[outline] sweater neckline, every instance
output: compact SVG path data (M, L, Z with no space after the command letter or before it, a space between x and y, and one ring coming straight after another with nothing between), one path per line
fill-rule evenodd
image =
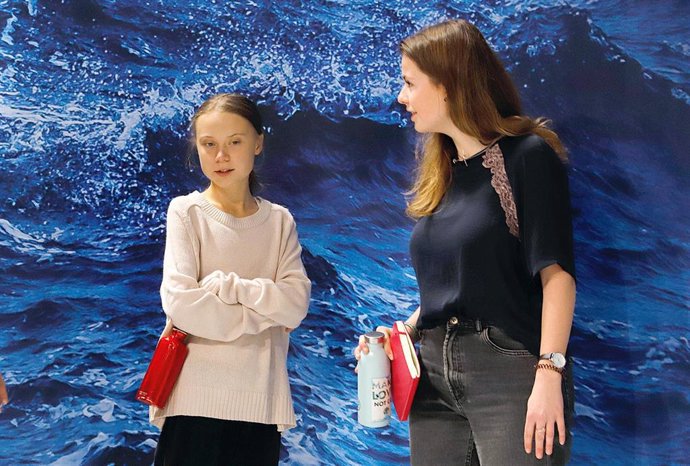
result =
M199 191L194 191L193 194L198 204L205 213L219 222L232 228L243 229L251 228L262 224L268 218L271 209L270 204L267 200L259 197L254 197L259 209L249 216L243 217L236 217L219 209L214 205Z
M497 138L490 142L487 146L475 153L471 155L464 159L451 159L452 169L461 170L466 170L473 165L484 165L477 162L479 160L483 161L486 156L487 152L500 142L499 141L504 137L503 136Z

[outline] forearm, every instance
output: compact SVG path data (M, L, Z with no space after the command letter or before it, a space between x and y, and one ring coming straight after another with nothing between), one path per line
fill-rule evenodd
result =
M235 282L235 291L237 301L263 316L273 320L290 329L298 327L307 314L311 291L311 282L307 276L301 258L302 249L298 240L295 222L291 218L283 224L283 232L278 265L275 271L275 279L265 278L238 278Z
M566 429L564 413L564 400L562 394L562 374L557 371L547 369L536 370L532 392L528 400L523 441L525 452L530 454L534 446L536 458L542 458L544 452L548 455L552 453L554 438L562 445L566 442ZM558 265L554 264L540 271L543 290L542 327L540 354L555 352L566 354L572 324L575 300L575 283L573 277Z
M419 316L421 307L418 307L415 311L404 323L408 334L414 343L415 343L421 339L421 335L419 331L416 326L418 321Z
M542 326L540 349L540 354L553 352L566 353L573 320L576 291L575 282L571 275L557 265L552 265L540 271L543 289Z
M297 328L306 315L309 306L311 283L305 275L299 273L295 273L276 282L268 279L242 279L238 280L237 297L238 302L250 308L259 314L275 321L288 328Z
M195 336L218 341L231 341L245 334L257 334L271 327L285 326L283 323L257 312L245 303L240 303L237 295L241 278L235 273L223 274L219 270L198 281L200 274L200 241L185 211L178 211L171 202L167 220L166 248L164 258L161 294L163 309L174 325Z
M183 284L172 280L164 280L161 290L161 296L164 311L175 326L195 336L218 341L232 341L246 334L257 334L269 328L280 324L238 303L230 304L224 302L217 296L202 288L196 287L196 283Z
M416 326L419 316L421 307L419 307L413 312L415 313L411 314L405 322L405 324Z
M274 321L278 324L293 329L297 327L306 315L309 303L311 283L305 275L296 271L278 282L274 282L267 278L244 279L232 272L225 274L220 271L215 271L199 282L199 286L212 294L217 295L220 300L229 305L241 304L261 315Z

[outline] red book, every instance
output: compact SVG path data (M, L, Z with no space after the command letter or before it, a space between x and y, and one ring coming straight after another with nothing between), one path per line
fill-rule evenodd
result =
M391 363L391 376L392 394L393 402L397 416L402 421L406 421L408 417L419 381L420 373L420 367L413 343L407 332L403 322L397 320L393 326L390 342L394 360Z

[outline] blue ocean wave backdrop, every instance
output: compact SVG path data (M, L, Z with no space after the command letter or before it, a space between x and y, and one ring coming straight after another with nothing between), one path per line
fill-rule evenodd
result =
M408 464L407 425L396 421L384 429L365 429L356 423L356 380L352 350L360 333L406 316L417 307L417 288L406 247L413 222L404 215L405 197L413 176L415 133L395 98L400 87L398 41L421 27L446 18L466 18L478 25L504 60L520 89L528 114L549 116L568 147L577 254L578 301L571 345L577 380L573 464L687 464L690 403L690 203L688 199L690 160L684 139L690 127L690 4L671 0L475 1L438 2L357 0L269 2L60 0L0 0L0 263L0 370L9 385L10 403L0 414L0 464L150 464L159 432L148 424L145 406L133 400L164 322L159 297L166 208L171 198L205 186L203 177L186 163L188 120L197 105L216 92L241 91L257 98L268 123L267 146L259 172L265 186L262 196L289 207L297 221L307 269L314 285L309 317L293 332L289 368L299 425L284 435L283 465Z

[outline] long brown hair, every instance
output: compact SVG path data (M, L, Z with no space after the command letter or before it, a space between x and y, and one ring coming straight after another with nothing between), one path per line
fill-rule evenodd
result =
M534 133L540 136L565 160L566 153L557 135L547 127L549 121L543 118L533 119L523 115L518 93L504 66L475 26L464 20L450 20L428 27L403 40L400 45L401 52L415 63L435 84L443 86L446 90L450 119L461 131L476 138L485 145L502 136L514 136ZM414 218L430 215L438 205L451 181L451 160L458 154L452 138L440 133L430 133L422 137L417 149L418 165L416 179L409 194L412 198L407 207L407 214Z
M189 149L189 161L199 157L196 151L196 123L199 117L203 115L214 111L225 112L238 115L248 120L259 136L264 133L262 117L256 104L250 99L240 94L234 93L221 93L213 96L204 101L191 118L189 129L190 134ZM253 196L260 190L261 186L253 169L249 176L249 186L250 192Z

